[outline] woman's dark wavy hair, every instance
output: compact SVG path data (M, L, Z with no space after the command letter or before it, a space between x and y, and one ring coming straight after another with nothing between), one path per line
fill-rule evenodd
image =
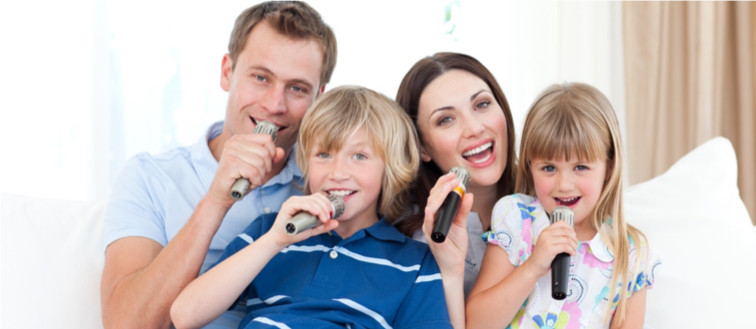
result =
M506 169L498 182L497 197L502 197L513 193L515 185L516 173L515 135L512 115L506 98L501 88L491 73L476 59L468 55L457 53L442 52L419 60L405 75L400 85L396 98L397 103L403 108L412 119L421 143L424 143L421 131L417 124L417 119L419 103L422 93L427 86L438 77L447 72L454 69L466 71L482 79L489 87L505 115L507 127L507 139L508 149ZM423 225L424 211L430 191L440 176L444 174L434 161L429 162L422 162L417 179L410 192L412 203L418 207L409 216L394 225L407 236L411 236Z

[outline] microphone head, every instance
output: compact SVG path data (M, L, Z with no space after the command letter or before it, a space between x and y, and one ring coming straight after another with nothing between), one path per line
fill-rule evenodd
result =
M550 218L551 225L560 220L567 222L570 226L574 228L574 212L570 208L563 206L558 206L553 209Z
M328 198L330 200L332 208L332 214L331 218L334 219L338 218L340 216L344 213L345 209L345 204L344 200L340 197L333 195L329 195Z
M275 142L277 138L277 134L278 128L275 124L269 121L265 120L266 121L262 121L258 122L253 132L253 133L258 134L269 134L272 138L273 142Z
M463 167L452 167L449 172L453 172L457 178L460 182L459 186L460 185L465 192L471 178L471 176L468 170Z

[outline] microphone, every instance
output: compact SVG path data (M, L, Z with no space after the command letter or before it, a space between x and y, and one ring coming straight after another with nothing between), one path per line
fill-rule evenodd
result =
M471 177L469 172L464 167L453 167L449 172L453 172L460 183L456 188L448 194L436 215L434 226L431 236L432 240L437 243L441 243L445 241L446 237L455 217L456 217L462 199L466 191L467 186Z
M285 224L286 233L291 236L295 235L303 231L317 226L322 224L318 217L305 211L301 211L294 216ZM331 203L331 207L332 209L330 215L331 219L336 219L344 213L345 209L345 203L342 198L334 195L329 195L328 198Z
M567 253L561 253L556 256L551 265L552 279L552 298L556 300L562 300L566 298L568 289L569 277L570 255ZM552 212L550 219L551 225L561 220L567 222L570 226L574 228L574 213L570 208L563 206L557 206Z
M232 186L230 192L231 197L237 201L239 201L243 199L250 185L249 179L243 177L237 179ZM253 133L258 134L269 134L272 138L273 142L275 142L277 138L278 127L270 121L260 121L256 126Z

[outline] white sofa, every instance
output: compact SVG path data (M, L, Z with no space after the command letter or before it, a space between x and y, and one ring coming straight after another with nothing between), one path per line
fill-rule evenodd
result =
M663 264L657 275L656 287L648 292L646 324L654 328L709 328L754 327L749 315L756 310L756 233L737 191L735 154L729 141L723 138L715 138L688 154L663 175L628 189L626 195L626 210L629 221L643 231L662 256ZM2 268L0 326L4 328L101 328L99 294L100 275L104 261L101 243L102 221L105 200L78 202L39 199L3 194L0 198Z

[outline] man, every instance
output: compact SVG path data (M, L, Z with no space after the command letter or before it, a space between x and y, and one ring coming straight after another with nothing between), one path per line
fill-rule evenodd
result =
M238 17L231 36L228 53L223 58L221 70L221 87L230 94L225 121L214 124L199 143L153 156L146 154L137 155L126 164L115 183L105 215L105 235L106 257L101 286L102 317L105 328L168 328L171 324L169 312L172 303L184 287L217 260L227 244L255 218L264 213L277 212L287 197L302 193L296 188L303 173L296 167L292 152L302 117L318 95L322 94L335 66L336 56L335 36L316 11L303 2L266 2L247 9ZM239 203L230 197L231 186L241 176L251 181L249 194ZM257 123L264 120L271 121L279 127L277 142L273 143L271 136L252 133ZM236 327L242 312L228 312L208 327Z

